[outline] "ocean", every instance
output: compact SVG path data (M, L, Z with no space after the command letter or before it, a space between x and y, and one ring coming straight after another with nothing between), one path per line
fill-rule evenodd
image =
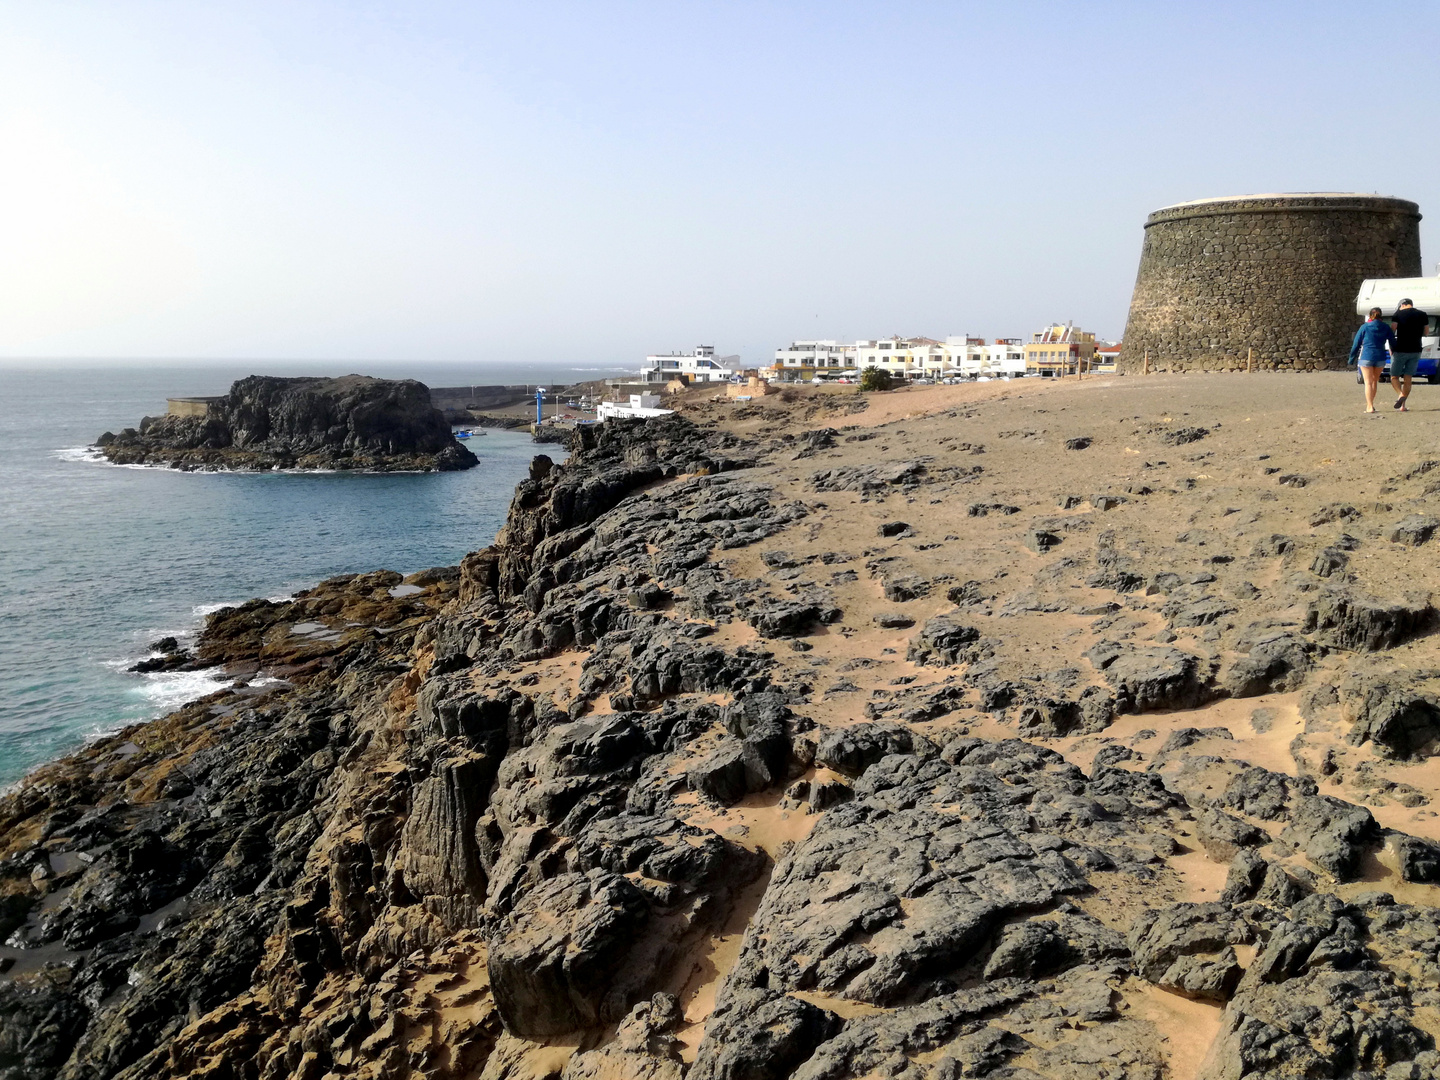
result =
M113 467L85 450L99 435L165 412L165 397L224 393L234 379L250 374L362 374L417 378L433 386L587 380L620 373L599 368L270 363L28 367L0 365L0 788L95 736L160 714L222 685L207 673L130 674L126 668L149 653L147 643L167 635L194 635L207 611L250 598L286 596L331 575L384 568L404 572L450 564L491 542L502 523L512 492L535 454L560 450L534 444L526 433L491 431L468 442L481 464L462 473L397 475L184 473L168 469Z

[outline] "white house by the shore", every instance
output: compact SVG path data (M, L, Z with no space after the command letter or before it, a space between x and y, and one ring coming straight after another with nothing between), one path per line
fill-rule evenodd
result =
M640 372L641 382L663 384L680 376L690 382L721 382L728 381L739 372L739 356L717 356L714 346L701 345L688 353L653 354L646 357Z

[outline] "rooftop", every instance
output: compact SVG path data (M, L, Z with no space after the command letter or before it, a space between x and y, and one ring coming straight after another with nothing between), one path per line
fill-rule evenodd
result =
M1212 204L1253 200L1304 200L1329 198L1358 199L1404 202L1411 202L1394 196L1360 192L1318 191L1314 192L1256 193L1224 197L1213 197L1175 203L1160 208L1153 213L1186 208L1199 207Z

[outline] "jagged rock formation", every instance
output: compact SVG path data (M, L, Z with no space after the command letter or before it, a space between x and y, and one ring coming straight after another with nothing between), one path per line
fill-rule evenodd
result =
M331 379L252 376L236 381L225 397L211 401L204 416L145 417L138 428L100 435L96 445L110 461L121 464L154 464L186 469L347 469L381 471L453 471L478 465L477 457L454 439L442 413L431 406L428 388L414 380L389 380L352 375Z
M1095 529L1093 509L1006 525L1016 514L968 515L979 472L942 463L875 469L842 457L803 477L790 471L798 438L744 439L676 417L588 429L567 466L537 457L497 541L453 570L338 578L284 603L259 601L215 614L188 662L222 664L251 680L38 771L0 804L0 1078L521 1078L1122 1080L1436 1076L1440 845L1381 823L1401 785L1312 743L1331 732L1387 761L1428 759L1440 738L1430 672L1345 673L1344 658L1403 647L1433 616L1427 601L1318 587L1304 568L1329 535L1266 544L1243 564L1197 528L1163 549L1138 527ZM924 495L1007 535L990 576L975 551L939 561ZM903 498L916 535L849 552L831 540L876 544L870 501ZM1245 758L1251 696L1253 732L1291 732L1294 774ZM1378 786L1374 813L1334 784L1342 768ZM1025 554L1023 536L1039 526L1063 540L1052 553Z

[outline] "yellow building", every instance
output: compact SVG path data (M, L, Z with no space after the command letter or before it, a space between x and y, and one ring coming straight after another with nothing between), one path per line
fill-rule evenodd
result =
M1076 374L1091 371L1095 350L1095 334L1074 329L1073 324L1054 324L1032 335L1031 341L1024 346L1026 373L1050 377Z

